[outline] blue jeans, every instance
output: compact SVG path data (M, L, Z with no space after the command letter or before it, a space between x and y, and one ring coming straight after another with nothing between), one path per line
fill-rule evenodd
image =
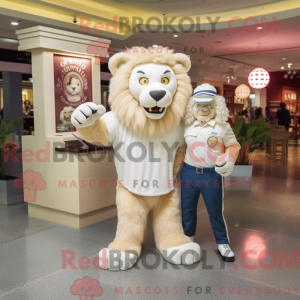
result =
M209 215L211 224L216 240L217 244L228 244L229 242L226 223L223 214L223 183L222 176L215 172L214 168L203 168L203 174L197 174L196 168L184 163L181 173L181 197L182 219L185 235L190 236L194 236L196 232L197 220L197 206L201 192Z

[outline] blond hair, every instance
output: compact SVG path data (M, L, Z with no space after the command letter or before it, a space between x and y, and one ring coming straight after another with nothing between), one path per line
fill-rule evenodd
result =
M212 107L216 109L216 118L215 116L216 121L220 124L224 124L227 122L229 115L229 111L226 105L226 103L224 97L220 96L215 96L213 102L211 103ZM185 125L191 125L195 120L196 119L193 112L193 108L195 104L193 97L190 97L186 109L185 114L183 118Z

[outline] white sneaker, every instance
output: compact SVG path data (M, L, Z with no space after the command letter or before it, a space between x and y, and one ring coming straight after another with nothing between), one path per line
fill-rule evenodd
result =
M235 259L234 254L229 245L227 244L218 244L218 253L222 258L223 261L229 262L233 262Z

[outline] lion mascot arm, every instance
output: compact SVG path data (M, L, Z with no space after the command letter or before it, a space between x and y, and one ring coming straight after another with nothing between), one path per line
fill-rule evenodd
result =
M102 105L98 105L92 102L88 102L83 104L82 104L76 108L72 115L71 120L72 124L77 128L77 130L82 138L91 143L95 143L96 142L100 143L104 145L108 145L109 141L109 132L107 126L105 122L101 117L105 114L106 108Z
M180 170L182 163L184 159L187 146L184 142L184 145L181 146L177 149L174 162L173 173L176 176Z
M95 142L99 143L103 145L108 145L109 143L109 133L106 125L104 121L100 118L96 120L94 124L88 127L82 128L77 128L78 132L82 138L91 143L95 143Z
M92 102L88 102L82 104L76 108L72 115L71 120L72 124L76 127L78 132L82 138L91 143L99 143L103 145L107 145L114 140L115 140L117 135L120 124L115 116L112 112L104 113L107 111L103 105L98 105ZM126 54L122 53L116 53L109 61L109 69L114 76L118 71L120 67L130 60L130 56Z

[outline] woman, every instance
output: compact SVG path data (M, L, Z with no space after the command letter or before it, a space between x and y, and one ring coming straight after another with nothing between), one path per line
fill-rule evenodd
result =
M255 110L254 115L254 120L256 120L260 118L263 118L262 112L262 108L260 107L259 107ZM261 150L265 150L264 144L262 143L259 144L259 149Z
M262 114L262 109L263 108L259 107L255 110L254 115L254 120L256 120L264 116Z
M277 121L278 119L278 125L283 125L288 132L289 126L290 123L291 125L291 119L289 110L286 110L286 105L283 101L282 103L280 103L281 110L278 110L276 116Z
M23 113L24 115L28 115L31 111L31 104L29 100L25 100L23 104Z
M215 88L209 84L203 84L195 89L193 97L191 97L187 106L184 118L185 128L184 136L187 147L184 163L181 173L181 197L182 219L185 235L190 237L193 242L193 237L196 233L197 223L197 207L200 194L202 194L208 212L218 248L218 253L224 261L230 262L234 262L234 252L230 249L227 227L223 214L223 177L229 176L233 170L235 161L239 154L240 146L230 126L227 122L229 116L224 97L218 96Z
M270 112L270 108L268 107L266 107L266 120L269 124L274 125L276 125L276 122L273 116Z

